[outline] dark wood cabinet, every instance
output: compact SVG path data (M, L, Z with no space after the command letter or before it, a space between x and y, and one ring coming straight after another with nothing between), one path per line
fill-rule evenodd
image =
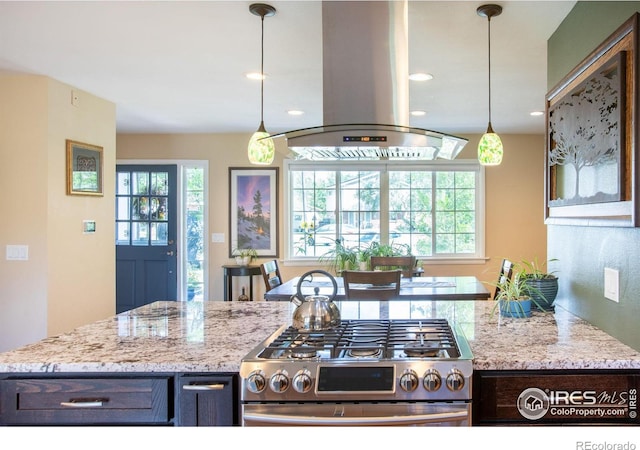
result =
M472 425L639 425L638 410L638 395L640 388L640 371L636 370L542 370L520 371L474 371Z
M167 425L171 423L173 413L170 401L170 377L57 377L35 378L6 378L0 380L0 424L7 425L101 425L105 424L122 425Z
M237 374L204 374L200 375L184 374L176 378L176 426L228 426L239 425L239 395Z

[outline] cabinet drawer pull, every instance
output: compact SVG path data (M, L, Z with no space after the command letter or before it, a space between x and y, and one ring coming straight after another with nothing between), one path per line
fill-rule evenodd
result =
M82 408L101 407L105 404L107 400L103 399L88 399L86 400L71 400L67 402L62 402L59 404L63 407Z
M214 390L221 390L225 388L225 384L223 383L216 383L214 384L196 384L184 385L183 388L185 390L197 391Z

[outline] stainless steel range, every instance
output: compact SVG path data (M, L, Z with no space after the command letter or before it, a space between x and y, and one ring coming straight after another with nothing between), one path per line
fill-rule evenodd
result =
M322 331L305 331L285 326L277 331L243 359L240 367L243 426L303 425L462 425L471 425L472 354L466 340L457 326L451 326L446 319L376 320L358 320L341 320L338 326Z

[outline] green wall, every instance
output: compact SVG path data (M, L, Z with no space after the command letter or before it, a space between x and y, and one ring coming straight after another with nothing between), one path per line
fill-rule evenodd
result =
M548 258L559 258L560 288L557 303L639 351L640 348L640 228L589 227L561 226L548 226L547 235ZM624 22L640 9L640 2L588 2L579 2L548 41L548 86L550 90L568 73ZM604 298L604 267L610 267L619 271L619 304Z

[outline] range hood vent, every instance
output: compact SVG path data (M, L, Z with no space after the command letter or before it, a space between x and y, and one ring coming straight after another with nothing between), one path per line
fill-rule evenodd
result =
M405 1L326 1L322 3L323 57L323 125L281 133L272 137L285 137L293 158L313 160L373 159L429 160L439 158L454 159L466 144L466 139L429 130L409 126L409 105L407 5Z

